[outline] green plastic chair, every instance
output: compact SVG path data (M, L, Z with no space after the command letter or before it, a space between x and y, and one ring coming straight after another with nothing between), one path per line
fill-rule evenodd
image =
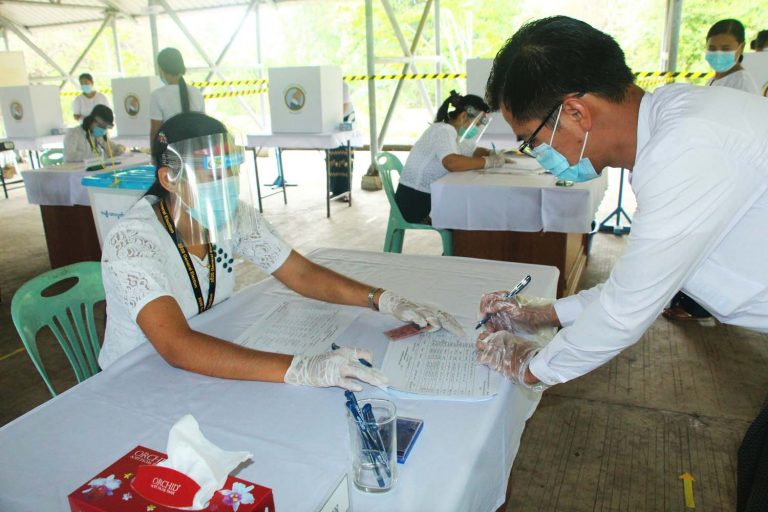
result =
M11 307L12 319L27 352L52 395L56 395L39 354L36 339L38 332L44 327L48 327L54 334L71 364L78 382L82 382L100 371L97 360L100 349L100 342L94 319L94 304L106 299L101 274L101 264L97 262L81 262L49 271L29 281L20 287L13 297ZM53 296L43 296L44 291L54 285L70 278L77 278L77 282L70 289Z
M64 162L64 150L61 148L51 148L53 149L48 149L42 152L40 156L40 162L43 167L58 165Z
M390 212L384 246L384 252L401 253L406 229L428 230L437 231L441 236L444 256L451 256L453 244L451 230L435 228L427 224L411 223L405 220L395 200L395 193L392 181L391 172L401 173L403 169L402 163L396 156L388 152L377 153L376 166L382 181L383 187L390 205Z

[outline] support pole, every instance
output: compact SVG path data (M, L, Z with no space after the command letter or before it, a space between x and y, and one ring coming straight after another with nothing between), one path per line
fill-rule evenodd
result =
M440 11L440 0L434 0L434 18L435 52L437 59L435 66L435 73L438 74L442 73L441 42ZM435 84L435 104L440 106L442 99L442 80L438 79Z
M113 42L118 72L121 77L123 73L123 69L118 34L117 36L116 16L113 16L111 23L111 27L113 36Z
M663 71L676 71L678 53L683 0L667 0L667 5L664 36L662 42L661 59L660 66Z
M264 68L262 60L261 26L260 19L260 4L257 3L254 10L254 14L256 30L255 36L256 40L256 56L258 68L258 79L264 79ZM265 94L259 94L260 115L261 121L260 126L265 129L266 126L266 105Z
M257 0L251 0L242 16L238 25L234 31L215 62L215 67L219 66L225 57L231 46L239 34L251 11L257 4ZM215 72L212 69L203 81L209 81ZM258 39L258 32L257 37Z
M10 51L8 34L7 32L7 28L3 27L2 29L3 33L3 37L5 46L5 51Z
M95 34L90 41L83 51L77 59L71 68L68 74L71 77L75 71L98 39L106 27L111 21L114 17L114 14L110 12L111 13L107 13L106 17ZM63 88L66 83L66 80L60 84L60 88Z
M159 68L157 62L157 58L159 51L157 24L157 12L159 9L155 0L148 0L150 29L151 33L152 55L152 60L154 67L155 75L159 75Z
M367 173L362 178L362 188L366 190L378 190L382 187L376 166L376 156L378 152L377 122L376 117L376 83L373 78L368 81L368 94L370 138L371 165ZM365 0L366 51L367 74L371 77L375 75L373 17L373 0Z

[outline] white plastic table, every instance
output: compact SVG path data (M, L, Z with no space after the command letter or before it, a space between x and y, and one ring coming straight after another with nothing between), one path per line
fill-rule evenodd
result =
M247 145L253 151L254 164L257 186L259 192L258 196L260 213L263 211L261 199L270 195L262 196L260 192L260 183L257 162L257 150L266 147L275 147L278 172L278 178L273 185L281 187L285 205L287 203L286 184L283 169L281 150L292 149L307 149L324 150L326 158L326 194L327 217L331 216L330 201L338 197L346 196L348 200L348 206L352 207L352 165L351 158L348 158L348 166L350 189L347 193L332 197L330 195L330 150L346 144L348 151L353 142L357 143L360 139L359 133L353 130L319 134L303 133L255 134L247 135Z
M237 476L273 489L277 511L316 512L344 474L352 468L342 389L320 389L279 384L216 379L176 369L165 363L149 344L144 344L105 370L0 429L0 510L19 512L67 510L66 495L138 444L165 452L169 427L184 414L193 413L208 439L227 450L251 450L255 458ZM541 396L504 381L497 396L487 401L463 402L393 398L399 415L424 419L424 428L405 465L400 465L397 486L387 494L368 495L350 486L351 511L446 512L493 512L504 502L508 479L526 420L534 411ZM465 324L473 324L480 294L498 288L500 282L515 283L526 273L534 276L527 293L553 298L558 272L551 267L434 256L421 256L325 249L310 254L313 260L345 274L451 311ZM232 340L282 300L298 297L271 278L246 289L190 322L193 328ZM381 332L400 324L396 319L365 309L355 308L361 315L340 337L338 344L367 346L374 351L374 364L382 361L388 342ZM388 396L381 390L366 386L359 398ZM38 482L42 491L30 493L30 482Z

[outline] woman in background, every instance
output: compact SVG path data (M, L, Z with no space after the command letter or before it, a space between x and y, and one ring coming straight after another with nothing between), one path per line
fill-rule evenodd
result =
M184 77L186 69L182 54L176 48L165 48L158 54L157 61L160 72L160 77L165 86L152 91L150 105L150 115L151 123L150 140L154 140L154 136L162 123L179 113L194 112L205 112L204 101L201 91L186 84Z
M758 90L753 77L741 66L745 44L745 28L740 21L733 19L725 19L717 22L709 29L706 38L707 49L706 56L707 61L716 74L706 85L713 86L729 87L751 93L757 94Z
M421 136L413 146L406 161L395 196L396 201L405 220L409 222L430 224L431 200L430 186L433 182L450 172L460 172L501 166L504 162L504 155L493 155L486 148L476 148L476 143L488 121L487 114L490 109L483 99L475 95L460 95L452 90L450 95L444 102L438 111L434 122Z
M113 112L107 105L97 104L92 110L90 114L84 117L81 124L67 130L64 140L64 163L81 162L93 158L100 158L104 165L108 165L112 157L126 152L124 146L115 143L108 139L107 130L113 127Z

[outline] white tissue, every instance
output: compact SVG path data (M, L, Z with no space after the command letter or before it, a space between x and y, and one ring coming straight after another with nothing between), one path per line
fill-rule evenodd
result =
M198 423L192 415L187 414L177 421L170 430L167 448L167 459L157 465L174 469L188 476L201 486L195 497L192 506L186 510L200 510L206 508L214 493L223 487L230 472L244 461L250 459L253 455L248 452L240 452L224 451L206 439L200 430Z

